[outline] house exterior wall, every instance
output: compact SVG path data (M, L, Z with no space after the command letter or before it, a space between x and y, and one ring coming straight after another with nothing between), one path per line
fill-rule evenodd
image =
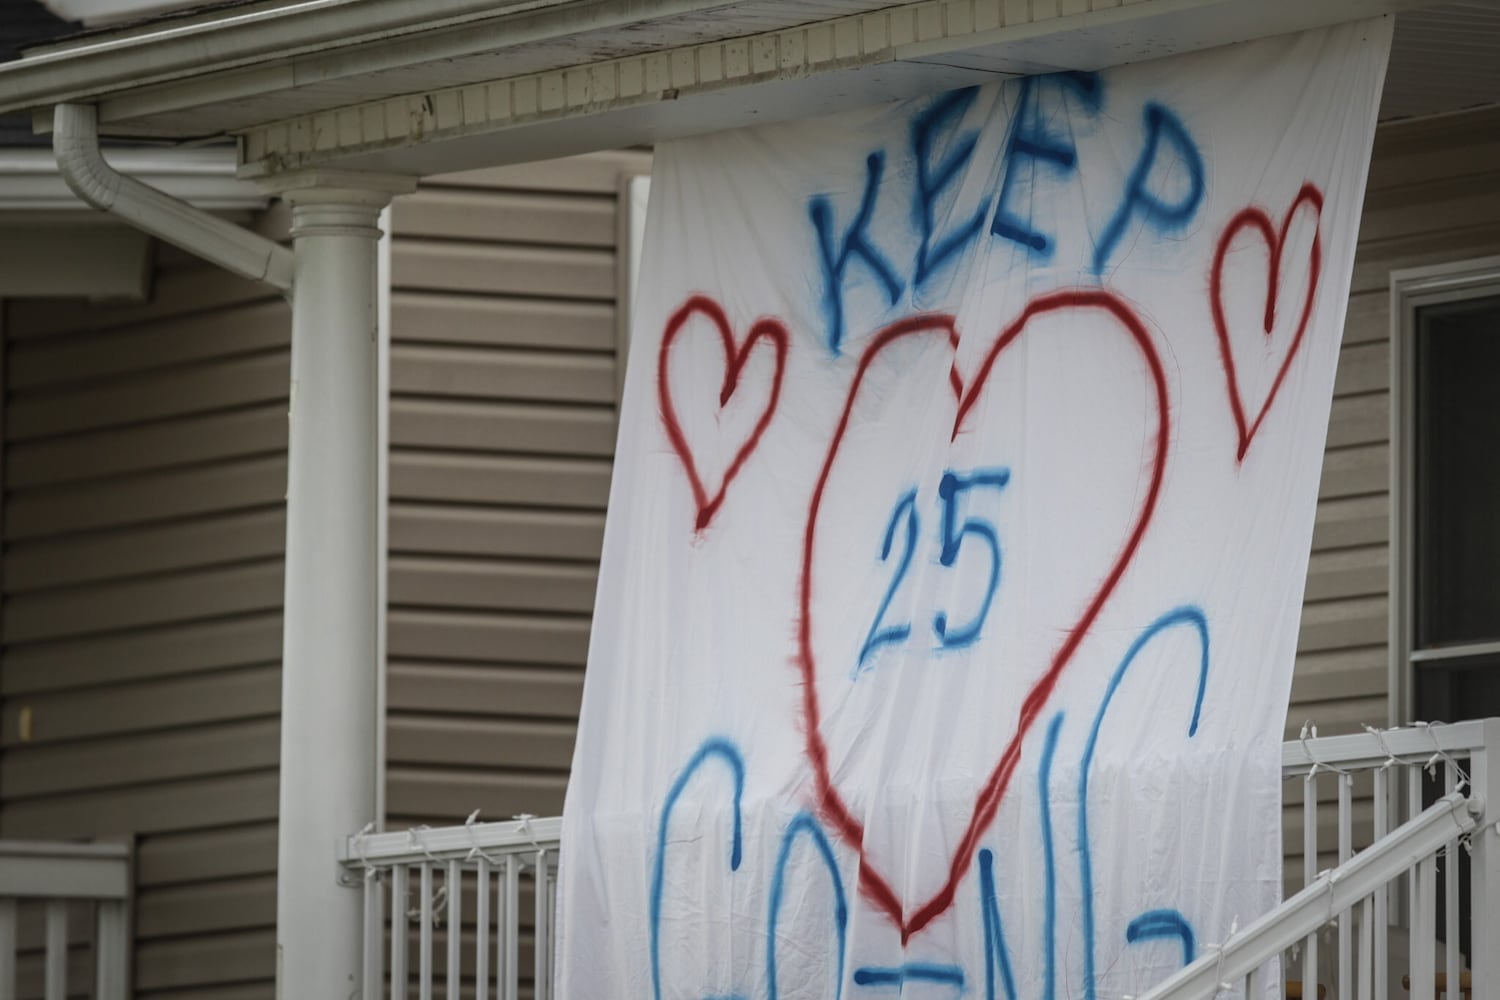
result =
M3 602L0 625L0 838L134 837L138 848L137 995L224 1000L271 996L274 967L274 879L288 312L282 301L208 266L162 248L151 302L138 305L16 301L5 308ZM435 178L393 207L388 654L387 816L392 826L457 822L477 807L487 819L560 810L575 729L613 450L620 366L621 178L649 167L645 154L618 153ZM1288 726L1290 738L1311 718L1324 735L1386 722L1390 384L1388 280L1391 269L1500 253L1500 110L1381 128L1377 138L1328 442ZM1300 837L1288 837L1288 885L1300 885ZM1357 809L1369 816L1369 788L1360 785Z
M392 825L454 822L478 807L487 819L560 813L574 739L616 433L619 321L615 306L622 268L620 194L623 178L650 170L648 154L624 152L434 178L393 206L389 560L387 814Z
M1376 136L1329 427L1286 736L1295 740L1305 721L1316 722L1320 736L1359 731L1362 724L1388 724L1391 504L1391 377L1390 274L1394 270L1493 255L1500 251L1500 108L1381 127ZM1354 786L1355 848L1368 841L1372 814L1371 785L1367 775ZM1301 887L1302 855L1300 825L1286 830L1286 885ZM1319 831L1319 847L1332 848L1337 842L1331 808L1327 828ZM1318 789L1322 800L1334 801L1338 791L1331 775L1325 775ZM1284 793L1289 806L1302 802L1301 782L1289 783ZM1336 855L1330 849L1321 854L1317 870L1332 866Z
M270 997L274 981L275 865L289 311L278 297L168 248L159 248L152 300L140 305L21 299L6 304L3 425L5 448L0 683L0 839L134 838L137 849L135 986L139 997ZM618 193L623 176L649 169L648 155L620 153L435 179L393 207L388 801L391 823L449 822L480 806L490 818L559 812L573 740L615 434ZM39 955L25 960L22 985L40 987ZM258 227L279 236L285 219L272 212ZM73 981L86 981L82 953Z
M170 990L209 990L214 997L269 996L274 972L274 899L289 310L269 291L172 250L159 247L151 301L136 305L33 299L8 303L4 360L3 637L0 670L0 837L24 839L133 838L136 847L135 980L140 997ZM23 968L23 980L40 987L35 955Z

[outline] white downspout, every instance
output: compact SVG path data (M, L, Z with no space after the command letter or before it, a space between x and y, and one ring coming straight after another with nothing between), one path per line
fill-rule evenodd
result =
M57 104L54 113L53 147L60 174L71 189L86 203L113 215L146 232L245 277L265 283L285 294L291 291L293 280L293 252L273 241L210 214L118 172L107 164L100 153L96 109L93 105Z

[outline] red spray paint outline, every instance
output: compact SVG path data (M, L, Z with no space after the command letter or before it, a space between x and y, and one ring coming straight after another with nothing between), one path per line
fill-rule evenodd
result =
M1321 190L1311 183L1305 183L1283 217L1279 232L1264 209L1254 206L1243 209L1230 220L1219 240L1210 274L1211 308L1227 382L1228 395L1239 435L1237 461L1242 463L1252 440L1275 399L1302 342L1310 320L1321 270L1321 245L1320 222L1324 199ZM1281 258L1293 218L1302 204L1312 204L1316 213L1308 290L1299 322L1289 348L1264 402L1252 423L1248 423L1238 383L1222 301L1222 273L1231 240L1243 229L1250 228L1261 234L1269 249L1269 277L1264 318L1265 335L1271 336L1275 320Z
M726 314L718 303L704 295L693 295L670 318L663 334L658 361L658 394L661 416L667 435L687 474L697 508L695 530L704 531L722 504L728 488L760 441L776 410L786 367L790 338L785 326L776 319L763 318L755 322L737 351ZM726 367L720 395L720 408L725 406L737 387L740 374L751 352L760 340L769 338L776 350L776 366L770 394L763 413L727 468L717 491L712 497L708 495L683 432L672 400L668 374L670 349L688 320L698 314L706 316L718 330L725 353Z
M986 383L997 357L1024 332L1032 318L1061 310L1099 309L1115 317L1129 333L1147 363L1155 393L1158 422L1149 488L1128 538L1104 580L1023 702L1015 732L976 798L973 814L951 861L947 880L935 895L909 916L888 881L874 868L864 849L865 826L852 813L831 780L827 748L820 731L820 711L816 687L816 662L812 646L812 565L817 521L824 492L866 373L877 354L900 339L921 333L944 332L953 348L959 339L951 316L930 314L903 319L877 333L862 356L811 499L803 543L798 630L798 666L803 687L805 750L813 769L821 812L842 839L860 855L859 884L861 892L900 929L903 944L953 905L958 884L972 862L980 837L993 821L1019 760L1021 744L1055 687L1059 677L1130 564L1154 514L1163 482L1171 427L1166 373L1146 327L1124 300L1105 289L1054 292L1034 298L1016 320L1003 329L966 389L955 366L948 377L959 404L953 431L954 439Z

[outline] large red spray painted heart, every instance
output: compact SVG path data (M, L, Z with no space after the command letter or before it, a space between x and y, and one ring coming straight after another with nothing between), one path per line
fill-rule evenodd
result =
M1275 324L1280 288L1280 268L1290 229L1295 216L1304 204L1313 207L1316 227L1324 203L1322 192L1310 182L1303 186L1285 214L1278 231L1267 213L1258 207L1246 207L1232 218L1220 236L1210 274L1211 308L1227 382L1227 392L1238 433L1238 460L1243 461L1251 442L1275 399L1304 338L1311 317L1321 269L1321 236L1315 227L1311 251L1307 291L1296 327L1266 397L1252 419L1248 418L1231 345L1223 301L1225 263L1231 243L1240 232L1247 229L1259 234L1269 248L1268 279L1263 320L1265 336L1270 337Z
M822 731L817 682L819 666L814 651L814 551L824 494L834 471L862 384L873 362L892 344L916 338L938 339L956 349L958 337L952 316L929 314L904 319L875 334L862 356L812 494L803 541L800 587L797 664L801 679L805 751L813 771L821 813L842 839L860 855L860 888L864 895L899 928L904 942L952 906L958 884L972 862L981 836L993 821L1019 761L1022 742L1039 717L1061 675L1134 558L1154 514L1163 483L1170 432L1170 411L1165 370L1146 327L1126 302L1107 290L1059 291L1037 297L999 335L968 382L952 367L948 376L958 406L952 432L955 438L986 386L998 357L1026 331L1033 318L1079 310L1105 316L1130 338L1146 365L1156 414L1148 490L1102 583L1094 590L1024 700L1013 733L976 796L969 822L951 857L946 880L936 893L909 912L865 851L865 827L834 782L830 751Z
M671 316L664 332L658 357L658 394L661 417L671 445L684 466L697 508L695 527L700 531L707 527L724 501L726 491L759 443L775 412L787 363L790 338L784 325L773 319L758 320L741 343L736 347L727 316L717 302L699 294L690 298ZM674 405L669 376L670 354L685 326L695 316L706 317L720 336L725 356L725 370L719 397L720 408L727 405L738 385L741 372L752 351L760 341L766 340L775 347L775 366L770 392L764 408L750 432L734 453L715 491L711 495L705 485L696 459L685 437Z

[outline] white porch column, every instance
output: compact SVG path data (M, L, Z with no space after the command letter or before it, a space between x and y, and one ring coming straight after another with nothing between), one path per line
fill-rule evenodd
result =
M290 1000L340 1000L359 995L362 933L361 890L341 883L335 852L338 842L376 818L377 742L377 514L377 218L392 196L415 188L411 178L312 170L275 178L264 186L291 204L294 267L279 809L277 934L278 996Z

